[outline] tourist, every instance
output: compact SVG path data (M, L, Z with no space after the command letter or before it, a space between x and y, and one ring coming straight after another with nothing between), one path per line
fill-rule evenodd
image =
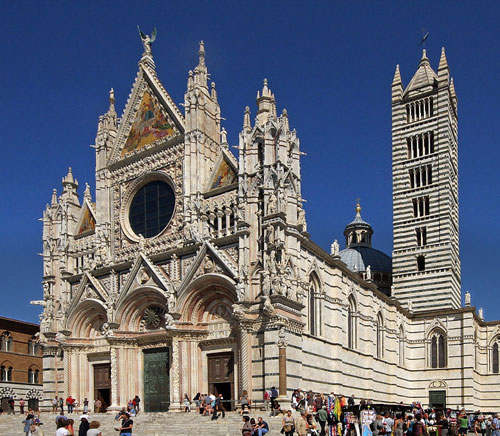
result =
M8 400L8 414L15 414L15 409L14 411L15 403L15 402L12 396Z
M90 425L89 421L90 417L87 415L82 415L80 418L80 423L78 432L78 436L87 436L87 433L90 427Z
M273 386L270 391L270 398L271 402L275 400L278 396L278 392L274 386Z
M306 424L307 434L310 436L318 436L316 425L314 422L312 414L308 414L307 416L306 414Z
M65 423L67 419L63 412L60 413L60 414L56 416L55 420L56 426L59 424L60 420L63 420Z
M282 413L281 407L278 401L277 400L273 400L271 404L271 408L272 408L270 416L272 417L277 416Z
M372 432L373 436L379 436L379 434L384 434L384 426L383 419L381 415L376 415L376 418L374 422L372 422L371 427Z
M303 410L300 414L301 416L295 422L295 431L297 432L298 436L306 436L307 434L307 427L306 414Z
M253 433L257 435L258 436L262 436L266 434L269 430L269 426L268 426L267 422L264 421L262 417L259 417L258 420L256 427L255 426L256 432Z
M21 414L24 415L24 409L25 403L24 399L21 399L19 403L20 411Z
M58 396L54 396L56 397L51 401L52 409L52 413L56 413L57 408L59 403Z
M184 413L191 412L191 401L187 393L185 393L184 396Z
M122 421L121 427L119 429L120 433L118 434L125 436L130 436L132 435L133 421L134 420L130 419L130 415L126 412L124 412L121 417Z
M87 398L85 398L83 404L83 413L86 414L88 413L88 410L89 402Z
M89 427L89 429L86 436L102 436L102 434L100 430L99 431L100 423L99 421L91 421Z
M194 403L199 414L200 413L201 397L201 396L200 392L198 392L193 399Z
M270 407L270 400L271 396L270 395L270 391L264 390L263 396L264 404L265 411L268 411Z
M67 423L66 419L64 418L60 418L57 422L56 428L57 426L57 428L55 436L67 436L70 434L69 433L66 427Z
M96 399L94 402L94 409L96 413L100 413L101 411L102 403L100 399Z
M248 397L248 393L245 389L242 393L242 395L240 398L241 409L240 414L247 413L249 412L251 403Z
M449 423L447 419L440 413L439 413L436 418L436 424L438 427L439 432L439 436L447 436L449 431Z
M295 421L292 415L292 411L288 410L282 421L282 431L285 435L286 436L293 436L293 434L295 430Z
M476 435L477 436L481 435L484 436L486 435L487 427L486 422L483 415L479 414L474 424L474 431Z
M321 430L320 432L320 436L326 436L325 428L328 420L328 415L326 410L326 406L322 406L319 410L317 414L318 421L320 425Z
M492 436L500 436L500 423L497 412L495 413L492 420L491 425L492 432L491 433Z
M73 413L74 400L71 396L71 395L67 397L66 402L67 407L68 411L68 413Z
M65 414L64 413L64 402L63 397L60 397L59 400L59 407L61 411L61 415Z
M216 399L215 407L218 413L219 412L220 412L219 417L221 413L222 415L223 420L225 417L225 412L226 412L225 408L223 404L223 397L221 393L219 393Z
M394 436L403 436L404 432L405 423L403 418L402 417L402 413L401 415L400 413L396 415L396 419L395 419L393 428L394 434Z
M141 401L139 396L137 395L135 395L134 400L136 412L136 414L139 413L140 409L140 401Z
M246 415L242 417L243 421L243 426L241 430L242 432L242 436L252 436L252 425L250 424L250 420L249 416Z
M415 421L413 424L413 436L425 436L427 433L427 429L424 421L421 414L417 414L415 417Z
M459 430L459 434L462 435L467 435L468 431L468 418L466 413L465 410L462 410L458 418Z
M33 429L34 431L34 415L32 414L27 414L26 418L21 422L24 424L24 427L23 432L24 430L26 436L30 436L32 431Z
M66 428L68 431L68 436L73 436L74 434L74 420L72 419L68 419L66 423Z

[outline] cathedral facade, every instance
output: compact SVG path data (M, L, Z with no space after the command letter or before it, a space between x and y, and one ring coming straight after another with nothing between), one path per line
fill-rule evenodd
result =
M79 184L70 170L43 213L43 300L33 302L42 306L41 339L43 345L45 406L56 395L100 400L112 411L139 394L147 412L181 408L183 393L221 392L226 400L237 400L244 390L257 401L270 386L277 386L281 397L298 387L319 392L337 392L387 403L419 401L426 405L494 409L500 380L498 354L499 322L485 322L467 298L462 308L458 250L457 100L443 49L437 74L424 53L414 77L404 89L398 68L392 86L393 128L394 260L372 247L372 227L362 219L359 204L354 221L345 228L346 249L333 242L330 254L310 240L301 193L301 145L285 109L278 115L275 97L266 81L258 93L255 117L246 107L236 157L232 154L223 128L215 83L209 84L203 42L200 46L198 64L188 75L183 112L177 107L157 77L149 38L143 35L144 49L135 81L121 118L116 113L114 92L110 92L108 111L100 117L95 141L96 163L95 197L87 184L81 200L77 192Z

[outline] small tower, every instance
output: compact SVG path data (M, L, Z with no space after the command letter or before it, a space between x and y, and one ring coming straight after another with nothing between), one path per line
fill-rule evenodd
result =
M393 230L394 234L393 269L394 294L406 307L411 300L414 311L439 308L457 308L461 305L459 244L457 102L453 82L450 78L445 52L443 47L437 73L432 68L424 48L417 71L404 91L398 66L392 85L392 151L393 173Z

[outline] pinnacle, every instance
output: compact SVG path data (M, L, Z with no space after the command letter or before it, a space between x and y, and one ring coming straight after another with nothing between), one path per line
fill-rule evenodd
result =
M445 49L446 48L442 47L438 70L448 69L448 65L446 56Z
M402 80L401 78L399 64L397 64L396 67L392 84L392 86L398 85L402 84Z

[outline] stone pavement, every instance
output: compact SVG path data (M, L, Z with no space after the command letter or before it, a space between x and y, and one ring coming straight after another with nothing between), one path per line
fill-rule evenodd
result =
M227 413L225 419L220 418L216 421L211 421L210 417L205 417L193 412L189 413L174 413L140 413L134 420L133 436L237 436L241 435L242 418L238 413L232 412ZM0 436L24 436L22 420L24 419L22 415L0 415ZM98 420L101 424L100 428L103 436L118 436L118 432L113 428L120 424L114 420L114 414L94 414L91 419ZM269 418L269 412L258 411L249 415L255 418L261 416L268 422L270 429L269 436L280 436L281 424L281 417ZM40 429L39 436L55 436L55 414L42 413L41 420L44 424ZM75 420L75 434L78 434L79 418L80 414L71 414L67 416Z

